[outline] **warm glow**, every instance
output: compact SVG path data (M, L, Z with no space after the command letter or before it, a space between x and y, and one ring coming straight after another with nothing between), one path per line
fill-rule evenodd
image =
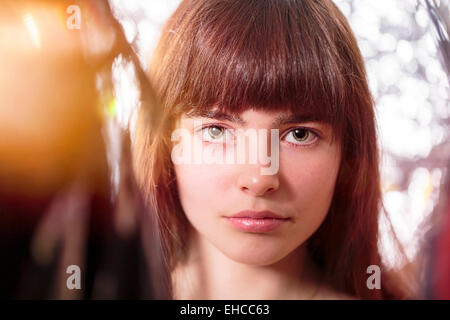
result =
M41 46L39 32L33 17L30 13L27 13L24 17L24 22L30 36L34 45L36 48L40 49Z

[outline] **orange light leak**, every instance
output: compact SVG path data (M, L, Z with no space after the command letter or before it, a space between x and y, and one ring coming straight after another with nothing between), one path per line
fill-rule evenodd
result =
M67 177L70 170L75 171L93 127L96 109L95 75L93 69L87 66L80 38L80 30L69 30L66 26L66 20L71 16L66 11L65 1L0 1L0 189L13 190L23 189L30 193L39 193L54 189Z

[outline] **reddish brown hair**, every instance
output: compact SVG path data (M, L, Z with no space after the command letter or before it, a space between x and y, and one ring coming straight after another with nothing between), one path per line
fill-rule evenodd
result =
M323 224L308 241L308 249L311 256L323 272L328 283L338 290L362 298L404 298L401 288L383 268L378 249L378 223L381 210L381 197L378 154L373 100L367 84L364 63L353 34L345 18L331 0L184 0L166 24L149 69L149 74L154 82L161 101L162 109L154 110L142 109L138 121L135 148L135 168L140 187L149 204L158 216L168 264L171 269L184 255L182 246L187 240L187 221L178 198L175 176L170 156L171 145L170 136L175 121L181 114L194 113L215 107L222 111L239 113L250 108L258 110L283 110L310 115L333 126L335 136L342 144L342 160L331 207ZM365 284L368 276L366 272L368 265L379 265L382 271L382 290L369 290ZM149 126L149 120L156 117L162 117L158 128Z

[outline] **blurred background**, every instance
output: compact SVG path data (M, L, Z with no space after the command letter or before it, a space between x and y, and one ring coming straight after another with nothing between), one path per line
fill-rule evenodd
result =
M89 234L87 245L94 254L64 258L81 260L93 270L89 294L77 298L119 297L120 280L112 289L109 280L123 273L127 253L131 247L135 252L136 268L142 271L153 264L153 273L147 275L151 288L163 294L159 296L153 292L141 293L139 297L164 297L164 288L157 286L159 254L141 259L143 243L151 248L157 247L155 239L142 239L137 226L146 216L141 201L133 196L134 181L130 173L129 152L137 111L143 103L154 103L149 84L144 73L164 23L179 4L180 0L124 0L96 1L36 1L8 1L0 3L0 162L1 210L11 214L4 214L0 224L3 237L15 245L33 249L15 257L17 266L31 255L31 263L40 266L49 266L55 257L48 252L58 252L63 256L63 250L50 249L69 235L63 235L57 212L62 205L68 213L78 211L81 204L92 209L86 210L90 227L88 232L68 214L66 225L68 234ZM449 0L335 0L353 29L366 62L370 87L375 98L382 160L382 181L385 208L407 256L407 260L401 259L392 243L388 224L382 215L379 245L385 262L390 267L414 273L429 286L419 287L421 297L436 298L431 279L438 255L445 274L449 273L449 246L439 245L448 215L446 179L450 156L449 126L450 122L450 54L448 29L450 25ZM124 256L108 253L110 243L122 243ZM30 288L19 289L12 279L9 290L16 290L13 296L24 297L18 292L32 292ZM66 297L64 289L51 289L46 297ZM11 250L6 250L1 262L10 259ZM77 7L79 9L81 25L77 25ZM10 225L21 225L20 230L11 230ZM25 282L17 270L17 280ZM139 286L129 285L130 293ZM149 220L147 228L153 228L153 222ZM29 211L36 212L30 218Z
M23 299L168 299L167 281L153 215L145 209L136 187L131 168L130 139L127 129L120 126L124 101L152 107L155 102L152 90L134 52L126 40L121 27L112 14L107 1L51 1L47 0L17 1L0 1L0 273L5 276L0 280L0 297ZM124 73L128 82L121 82ZM126 95L120 94L124 87Z

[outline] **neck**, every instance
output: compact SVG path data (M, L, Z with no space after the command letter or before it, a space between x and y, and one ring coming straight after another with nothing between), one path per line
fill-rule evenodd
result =
M194 234L189 241L187 258L185 262L179 264L172 274L175 299L212 299L216 300L243 299L263 300L268 299L310 299L314 297L319 287L319 278L306 254L305 246L301 246L278 262L265 266L258 266L243 264L230 259L205 239Z

